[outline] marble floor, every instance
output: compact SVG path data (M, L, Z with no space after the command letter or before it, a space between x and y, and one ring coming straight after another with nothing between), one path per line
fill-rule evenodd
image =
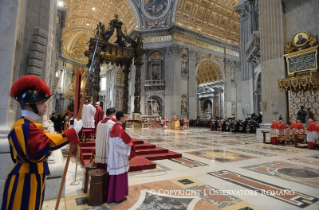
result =
M182 209L189 210L193 209L206 210L210 209L237 210L295 210L299 209L310 210L319 210L319 150L300 149L288 146L267 145L257 141L254 134L236 134L220 132L212 132L204 128L193 128L187 131L179 131L156 129L144 129L140 130L126 129L132 137L181 153L184 157L167 160L154 161L157 165L157 169L129 173L129 195L126 201L120 204L112 203L94 207L88 206L86 196L82 191L83 169L79 164L78 168L77 179L80 183L79 185L70 185L74 181L75 159L72 157L66 180L65 197L61 199L60 210L95 209L114 209L123 210L127 209L152 210L166 209L173 210ZM54 209L56 200L44 201L43 209Z

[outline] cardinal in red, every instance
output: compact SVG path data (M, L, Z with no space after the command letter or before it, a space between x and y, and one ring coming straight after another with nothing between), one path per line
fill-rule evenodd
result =
M107 166L107 171L109 174L109 183L107 199L107 203L116 202L120 202L125 201L128 194L128 180L129 160L135 157L135 147L134 143L129 135L125 131L122 126L125 121L124 112L120 111L116 113L117 123L113 126L110 132L109 147L109 152Z
M281 136L285 136L285 131L287 127L286 128L285 122L284 124L282 120L280 120L279 123L279 135Z
M317 128L315 123L310 117L309 119L309 124L306 130L307 132L307 139L308 147L309 149L313 149L314 147L313 143L317 138Z
M300 120L297 120L297 131L301 133L304 132L304 127Z
M289 126L290 130L290 135L294 134L293 133L293 129L297 129L297 125L292 119L288 120L290 121L290 128Z
M278 138L279 132L279 125L275 119L273 119L273 122L270 128L271 128L270 131L271 143L273 144L277 144L276 141L277 136Z

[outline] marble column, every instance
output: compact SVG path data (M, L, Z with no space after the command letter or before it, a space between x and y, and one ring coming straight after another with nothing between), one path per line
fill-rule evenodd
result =
M263 123L268 124L272 122L272 118L276 117L278 121L280 114L287 123L287 108L286 93L278 91L278 85L277 80L285 78L286 71L284 61L284 49L283 45L284 41L283 22L284 17L282 5L282 0L270 0L268 1L259 1L260 20L261 64L262 103L264 104L263 117ZM270 107L272 103L276 104L274 108Z
M240 36L241 44L240 42L241 52L241 58L242 86L242 91L241 95L242 99L242 110L243 118L247 118L249 116L246 114L252 114L254 109L253 102L253 66L246 61L246 44L250 38L253 32L253 24L252 11L253 5L252 1L245 0L241 2L241 4L235 8L240 15L240 24L241 32Z
M197 107L197 89L196 70L196 51L192 49L190 49L189 52L189 81L188 94L189 92L188 99L189 117L189 119L196 119L197 117L196 113Z
M165 62L165 85L166 83L165 92L165 115L163 116L170 118L175 115L180 117L181 111L181 60L181 56L182 48L178 45L175 44L167 48L167 55L165 59L168 62Z

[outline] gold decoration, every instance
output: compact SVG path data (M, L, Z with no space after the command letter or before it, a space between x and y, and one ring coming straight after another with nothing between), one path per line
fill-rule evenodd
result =
M317 89L319 85L319 75L307 75L309 76L305 76L294 78L290 78L286 79L278 80L278 87L280 91L289 91L287 90L295 91L311 89ZM301 94L303 93L298 92Z
M224 40L237 44L241 43L240 42L240 27L239 14L235 11L234 7L239 4L239 0L225 0L221 1L213 0L205 0L201 1L189 0L179 0L178 3L176 13L176 23L183 26L196 31Z
M317 71L317 62L318 64L317 57L317 52L318 44L317 46L306 49L304 49L300 51L294 52L284 55L286 59L287 65L288 76L293 76L297 73L299 73L309 71L316 73ZM312 60L312 57L308 55L313 53L315 53L314 57L315 61L313 63L316 65L314 66L308 67L295 71L290 69L290 62L292 62L291 59L297 59L298 63L300 62L298 57L303 56L303 55L306 56L307 54L307 57L300 57L303 59L308 59L308 61L309 61L309 56ZM309 64L307 63L310 63L303 60L304 63ZM296 63L295 61L294 63Z
M163 56L162 53L161 53L157 51L154 52L150 54L152 55L148 56L153 59L162 59Z
M104 1L70 0L65 0L64 4L67 9L65 25L62 36L63 44L63 56L81 63L87 63L88 61L87 57L83 56L84 52L88 49L87 43L94 34L94 30L99 22L107 26L110 20L114 18L112 11L118 11L117 15L124 23L123 27L127 29L128 35L136 26L136 19L133 10L130 5L127 1L109 0ZM113 38L112 43L116 38L115 36L111 38ZM95 10L92 9L94 6ZM77 40L81 40L80 42Z
M313 47L318 45L317 39L315 36L311 35L306 31L300 31L295 34L290 42L284 44L284 50L285 54L287 54L298 51Z
M74 66L73 71L72 83L71 84L68 91L64 96L64 98L68 98L70 99L74 97L75 93L75 89L76 81L77 71L80 70L81 70L82 74L81 85L81 94L83 94L84 87L86 82L88 72L88 68L86 67L78 66ZM71 63L70 65L72 65Z
M211 61L205 61L200 64L200 65L197 72L198 79L197 80L197 85L214 82L215 81L219 81L223 80L223 75L222 71L219 66L215 63Z

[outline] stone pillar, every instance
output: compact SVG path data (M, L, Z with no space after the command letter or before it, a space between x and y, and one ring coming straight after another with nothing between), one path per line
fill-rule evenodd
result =
M196 70L196 51L192 49L190 49L189 52L189 81L188 94L189 92L188 99L189 117L189 119L196 119L197 117L196 113L197 107L197 89Z
M128 90L129 92L128 78L130 70L130 63L126 63L125 65L124 63L124 67L123 71L124 75L124 79L123 96L123 102L122 111L126 114L128 114Z
M13 124L15 120L15 112L13 108L13 100L9 96L10 89L13 82L16 78L17 73L13 71L16 67L16 50L19 38L19 34L21 17L21 12L23 4L23 0L2 0L0 3L0 61L1 64L0 69L0 77L3 79L1 83L1 90L0 95L2 103L0 105L0 134L5 134L7 135L10 128Z
M165 85L166 83L165 92L165 117L171 118L173 115L180 116L181 112L181 57L181 53L182 49L178 45L174 44L167 49L167 55L165 65L165 78Z
M252 1L244 0L246 1L242 1L240 5L236 7L236 11L240 14L241 41L240 46L241 44L241 61L242 83L242 91L241 95L242 99L242 106L243 118L247 118L247 114L251 114L254 108L253 105L253 66L246 61L246 44L251 36L253 32L252 21Z
M283 45L284 41L283 24L284 14L283 16L282 0L271 0L269 1L260 1L260 21L261 63L262 103L264 104L263 117L263 123L267 124L272 122L272 118L276 117L278 119L281 114L285 121L287 118L287 108L286 93L278 91L278 85L277 80L285 78L284 49ZM272 103L276 104L274 108L270 107Z

